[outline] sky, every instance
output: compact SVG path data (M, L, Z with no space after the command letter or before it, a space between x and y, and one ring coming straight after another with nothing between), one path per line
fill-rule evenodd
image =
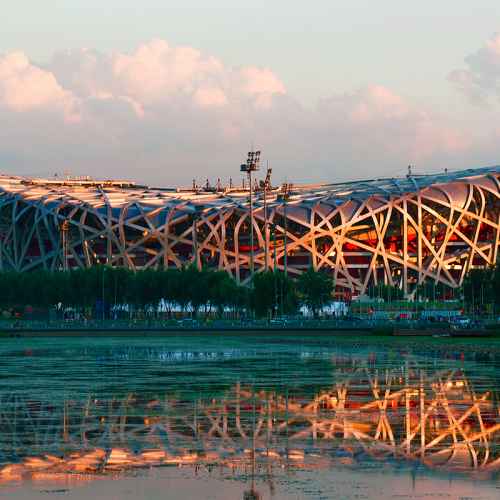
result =
M307 182L332 182L378 176L403 175L410 163L418 173L500 164L500 2L491 0L448 0L411 2L387 0L231 1L105 0L19 0L2 5L3 24L0 39L0 172L11 174L47 176L55 173L131 179L154 185L191 184L191 180L240 180L239 167L251 146L262 150L263 159L271 165L276 181Z

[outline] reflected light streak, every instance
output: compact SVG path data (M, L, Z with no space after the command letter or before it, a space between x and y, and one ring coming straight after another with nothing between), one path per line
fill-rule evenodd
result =
M0 471L0 485L26 479L77 480L87 481L89 477L107 476L132 469L162 466L226 467L232 470L287 468L326 468L338 465L353 465L363 460L403 459L423 464L429 468L488 476L500 472L500 418L497 395L492 391L476 393L461 370L445 370L431 374L406 366L402 377L401 369L381 370L360 367L346 371L344 379L308 397L305 393L285 394L236 385L224 393L205 400L184 400L178 395L146 400L129 395L121 400L105 401L89 397L85 404L67 400L61 409L54 405L52 419L31 401L17 402L15 408L0 406L0 424L4 433L2 447L5 455L13 455L23 449L28 450L27 456L3 465ZM10 433L5 431L10 420Z

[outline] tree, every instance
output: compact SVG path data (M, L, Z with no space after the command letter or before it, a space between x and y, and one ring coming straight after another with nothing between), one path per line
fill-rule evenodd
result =
M189 279L191 275L186 268L182 268L173 271L171 276L172 282L172 289L173 293L172 298L174 302L180 306L182 312L185 312L191 300L190 291Z
M316 271L310 267L307 271L300 275L297 282L297 286L299 291L301 302L313 312L314 317L317 317L320 310L328 303L332 300L333 284L331 277L324 273Z
M298 300L297 289L294 281L282 271L267 271L255 274L253 280L253 286L250 292L250 301L252 309L258 317L265 317L274 311L278 314L292 314L296 312L298 307Z
M389 302L397 300L402 300L404 297L404 293L401 288L381 283L379 283L370 290L370 296L383 299L385 302Z
M120 309L124 306L130 304L132 297L131 298L132 281L134 278L134 273L129 269L121 267L108 268L106 272L107 284L105 283L106 300L115 307L115 314L119 314ZM108 271L112 271L109 274Z
M253 287L251 293L251 300L252 308L257 317L266 317L275 309L277 299L276 295L277 278L274 272L270 271L259 273L254 275L253 280Z
M214 271L208 274L208 282L209 298L210 304L216 308L218 316L222 317L226 307L232 306L234 297L237 292L238 286L234 280L229 275L226 271Z
M200 308L207 305L210 299L209 276L212 272L205 269L199 270L194 266L190 266L184 271L185 285L188 291L189 299L193 312L193 316L196 317Z
M496 312L500 307L500 264L497 264L494 269L493 274L493 281L492 285L493 289L493 300Z
M470 270L465 277L462 287L462 292L465 306L470 310L474 312L485 309L486 304L495 304L498 294L498 266L494 267L482 268L475 268Z

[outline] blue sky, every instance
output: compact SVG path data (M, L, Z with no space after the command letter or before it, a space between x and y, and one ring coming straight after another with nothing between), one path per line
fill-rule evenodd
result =
M261 109L247 129L241 131L236 144L227 145L228 157L222 153L223 145L215 147L217 137L204 137L201 130L190 130L189 123L175 131L194 149L208 151L223 163L222 172L229 172L230 155L252 141L259 142L259 123L278 120L277 114L311 124L310 128L295 130L290 134L290 144L314 129L315 137L326 133L324 127L317 131L319 118L310 114L326 100L337 105L342 96L358 108L359 100L375 98L366 89L381 87L404 100L397 119L410 106L408 121L423 113L431 113L432 127L454 129L468 137L475 136L473 144L465 150L448 155L443 149L425 156L422 166L429 170L442 161L451 161L460 166L466 162L495 161L494 152L488 142L500 126L494 116L498 111L497 84L494 61L485 70L490 72L481 82L493 82L489 104L484 106L475 99L469 85L449 76L456 70L474 72L464 60L482 49L500 28L500 2L491 0L457 1L448 0L411 2L389 0L311 1L307 2L283 1L224 2L129 0L45 0L19 0L2 6L4 21L0 38L0 54L23 53L32 65L54 74L64 91L75 92L64 83L67 74L53 65L53 53L91 49L110 57L114 54L133 54L141 46L157 39L166 41L169 47L192 47L207 57L215 57L226 68L221 79L240 68L256 67L272 71L287 91L277 93L275 84L265 91L286 96L291 102L280 102L263 115ZM126 175L137 177L143 174L152 180L182 182L186 179L173 169L166 175L158 156L175 154L175 143L164 151L145 137L142 150L138 140L134 150L139 162L150 161L152 166L145 172L135 171L127 158L121 158L117 149L107 148L109 137L86 133L80 124L62 143L35 135L34 140L40 165L60 168L58 149L63 156L69 149L78 174L84 167L88 150L78 156L73 148L81 148L84 137L97 142L92 160L101 154L111 166L123 160ZM373 158L373 151L380 145L376 158L382 172L392 172L399 163L422 158L410 145L397 156L386 144L375 142L364 155L352 144L352 155L344 144L353 131L339 131L335 123L332 130L343 139L339 160L343 178L351 173L357 161ZM0 159L22 172L29 170L33 157L10 146L0 151ZM283 130L272 156L297 161L296 175L301 163L314 161L314 156L302 151L285 155L287 130ZM336 154L333 148L322 156L310 172L311 178L324 180L330 177L326 158ZM197 174L201 157L184 151L180 163ZM113 92L107 87L94 94L78 95L77 107ZM114 98L129 97L133 105L144 104L138 96L112 94ZM155 109L177 109L177 101L159 104ZM225 127L238 111L233 109L221 119ZM107 121L120 112L111 107L105 111ZM154 103L146 102L145 118L151 117ZM328 149L329 141L325 138L313 147ZM138 134L139 125L131 122L129 133ZM21 115L7 116L18 127ZM145 126L150 132L158 120L154 118ZM110 142L128 137L117 132ZM301 106L304 116L298 119L296 106ZM115 175L119 169L109 166L109 175ZM169 123L156 124L167 129ZM223 88L227 96L233 91Z

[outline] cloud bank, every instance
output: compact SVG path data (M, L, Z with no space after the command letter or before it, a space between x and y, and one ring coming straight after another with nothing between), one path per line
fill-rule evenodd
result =
M458 69L451 72L448 79L461 91L466 95L474 102L479 103L483 103L493 97L500 99L500 34L495 34L486 43L486 44L474 53L465 58L466 69Z
M190 47L173 47L163 40L153 40L140 46L131 53L103 53L88 49L57 52L47 64L37 65L21 52L12 52L0 56L0 170L31 174L70 171L76 175L131 178L155 184L188 184L191 178L238 178L238 166L252 143L261 148L272 162L276 172L293 180L338 180L405 171L407 163L415 163L425 169L459 166L474 148L464 131L453 128L446 120L429 110L418 108L402 96L381 85L369 85L346 94L334 94L321 100L315 109L305 108L288 92L286 86L271 69L253 66L229 67L217 58ZM475 80L474 87L498 89L500 63L494 57L499 40L468 61L470 68L451 78L455 81Z

